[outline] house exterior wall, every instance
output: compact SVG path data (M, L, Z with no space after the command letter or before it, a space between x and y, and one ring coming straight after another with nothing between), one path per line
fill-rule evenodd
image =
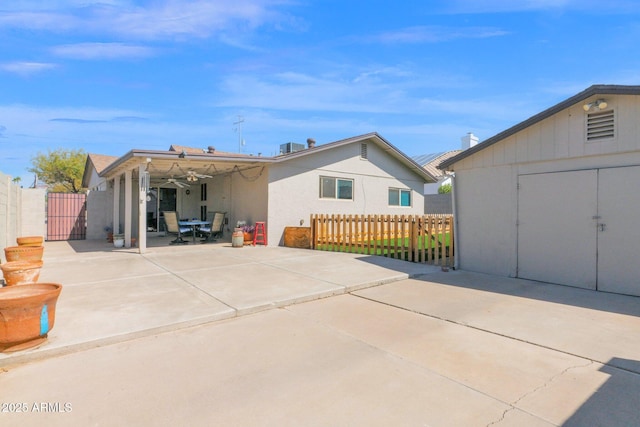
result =
M95 191L105 191L107 188L107 184L106 180L100 177L95 169L96 168L91 168L88 186L86 187L90 190Z
M366 160L360 157L360 142L313 154L271 165L269 172L268 225L270 244L283 244L284 227L292 226L309 226L310 214L394 214L403 215L424 213L423 179L383 151L374 143L368 143ZM319 198L320 176L353 179L353 200L323 199ZM391 187L411 190L411 207L389 207L388 202L388 190Z
M517 276L517 265L518 175L557 172L623 166L640 165L640 96L609 96L605 98L615 113L615 137L595 142L586 142L586 115L581 103L564 110L474 154L454 164L456 208L458 233L458 249L460 268L487 273L508 276Z
M247 225L254 224L258 221L262 221L266 222L268 237L270 234L271 226L268 216L267 218L269 193L268 178L268 167L259 166L251 169L245 170L241 172L235 172L230 175L230 199L228 216L229 220L229 228L232 229L238 221L246 221Z

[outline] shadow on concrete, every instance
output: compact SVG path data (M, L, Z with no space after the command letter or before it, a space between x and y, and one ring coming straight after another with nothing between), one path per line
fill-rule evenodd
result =
M611 376L562 426L607 426L607 427L640 425L640 385L639 376L636 372L640 372L640 362L628 359L613 358L599 370ZM630 367L633 372L616 368L610 365Z
M640 317L640 297L616 294L590 290L567 286L516 278L510 278L458 270L447 273L441 272L417 278L416 279L440 284L508 295L517 297L534 299L542 301L579 307L608 312ZM478 280L479 276L483 280Z
M133 246L130 248L118 248L114 247L113 243L109 242L105 239L94 239L92 240L69 240L65 242L75 253L101 252L115 252L119 251L138 252L138 246ZM172 245L170 242L176 237L170 236L155 236L147 238L147 249L160 248L179 248L183 246L187 247L197 245L213 245L221 243L230 243L222 238L215 241L201 243L200 237L196 239L194 244L191 237L185 238L189 243L182 245Z

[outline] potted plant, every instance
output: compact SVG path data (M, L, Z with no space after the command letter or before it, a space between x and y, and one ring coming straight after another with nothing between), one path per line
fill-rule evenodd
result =
M113 241L113 235L112 228L108 226L107 225L104 229L104 230L107 234L107 242L112 243Z
M113 238L114 247L119 248L125 247L124 246L124 238L125 240L124 234L115 234L114 233Z
M244 225L240 227L243 233L244 239L244 244L247 245L252 243L254 238L255 226L251 225Z

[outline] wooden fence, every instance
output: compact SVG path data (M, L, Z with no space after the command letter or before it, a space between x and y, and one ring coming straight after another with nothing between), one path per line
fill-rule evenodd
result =
M415 262L446 266L454 266L454 225L453 215L359 215L313 214L311 218L311 249L332 251L351 252L373 255L380 255Z

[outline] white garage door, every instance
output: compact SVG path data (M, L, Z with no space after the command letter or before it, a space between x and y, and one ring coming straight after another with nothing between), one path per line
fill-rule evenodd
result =
M640 295L640 166L530 175L519 176L518 215L518 277L630 295Z

